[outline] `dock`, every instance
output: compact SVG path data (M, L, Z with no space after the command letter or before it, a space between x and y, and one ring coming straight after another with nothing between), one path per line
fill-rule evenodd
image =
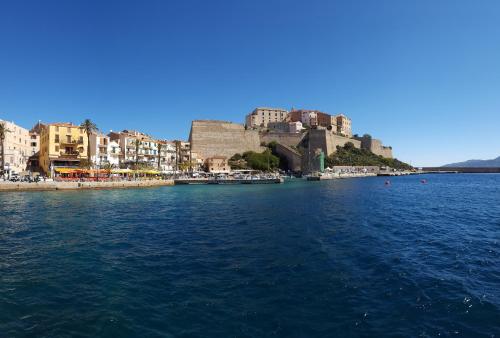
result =
M174 179L174 185L197 185L204 184L202 185L215 184L224 184L228 185L241 184L277 184L284 183L284 179L279 177L275 178L255 179L244 179L226 178L222 179L210 178L188 178Z

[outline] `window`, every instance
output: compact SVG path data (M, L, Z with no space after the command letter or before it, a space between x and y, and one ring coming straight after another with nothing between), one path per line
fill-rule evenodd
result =
M59 126L56 126L55 128L56 132L59 132Z
M55 147L55 151L58 152L59 151L59 147L57 144Z
M83 143L83 136L80 136L79 139L79 143Z
M56 134L55 137L55 143L59 143L59 134Z

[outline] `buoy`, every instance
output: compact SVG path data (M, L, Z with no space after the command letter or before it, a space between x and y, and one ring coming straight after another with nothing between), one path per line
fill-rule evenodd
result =
M385 183L385 185L389 185L392 183L388 180L386 180Z
M427 180L426 179L422 179L421 182L422 184L426 184L427 182Z

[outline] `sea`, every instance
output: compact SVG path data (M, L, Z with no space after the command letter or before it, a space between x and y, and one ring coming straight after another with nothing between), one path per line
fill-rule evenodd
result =
M202 185L131 189L39 192L0 192L0 337L500 337L500 174L431 174L389 178L377 177L311 182L297 179L274 185Z

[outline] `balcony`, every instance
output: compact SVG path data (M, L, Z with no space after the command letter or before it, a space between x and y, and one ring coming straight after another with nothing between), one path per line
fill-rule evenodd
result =
M80 155L81 154L77 151L61 151L60 153L60 157L63 158L70 158L75 159L79 157Z
M83 141L78 140L74 139L69 140L65 139L67 140L61 140L58 142L62 145L70 145L68 146L74 145L83 144Z

